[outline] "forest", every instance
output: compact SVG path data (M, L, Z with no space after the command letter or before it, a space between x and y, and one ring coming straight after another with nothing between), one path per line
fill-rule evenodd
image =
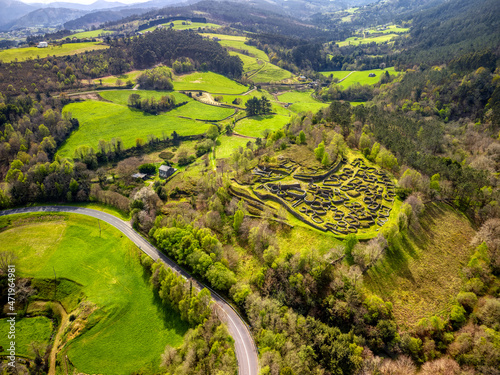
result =
M143 369L143 374L235 374L239 370L234 338L210 298L216 293L231 303L246 323L258 350L260 374L389 375L395 374L498 375L500 366L500 123L500 4L496 1L433 0L376 3L340 12L325 12L300 20L275 7L226 2L201 2L186 6L164 8L100 25L106 27L134 23L138 35L100 38L104 49L64 56L50 56L0 63L0 209L42 204L68 204L110 211L121 217L160 251L193 276L189 281L145 255L140 256L141 272L156 307L169 307L187 327L179 344L166 346L156 357L160 367ZM165 22L200 17L221 27L207 31L160 28L143 34L138 32ZM290 72L290 79L253 81L253 77L271 67ZM385 26L409 30L383 42L369 42L367 30L380 37ZM0 272L1 304L6 302L7 278L2 265ZM83 141L66 154L60 152L78 133ZM138 135L140 124L160 124L146 136ZM160 166L174 167L175 174L161 179L157 172ZM46 373L30 358L31 373ZM45 37L61 38L72 34L61 30ZM1 220L0 233L10 230L11 222ZM121 131L100 132L108 122ZM212 289L194 290L193 279ZM133 138L125 140L124 129L133 129ZM34 296L27 280L26 301ZM360 71L359 81L347 83ZM347 38L368 39L357 44ZM93 124L93 133L83 133Z

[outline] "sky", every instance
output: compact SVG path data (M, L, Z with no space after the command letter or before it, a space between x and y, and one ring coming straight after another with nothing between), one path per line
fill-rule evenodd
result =
M48 4L54 2L66 2L84 4L91 4L95 2L97 0L19 0L21 1L28 4L33 3L41 3ZM148 1L146 0L115 0L118 2L127 4L138 3ZM109 1L116 1L114 0L106 0Z

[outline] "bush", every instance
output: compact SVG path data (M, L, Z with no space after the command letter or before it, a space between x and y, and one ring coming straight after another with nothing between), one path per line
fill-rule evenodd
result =
M471 312L476 304L478 299L476 295L472 292L460 292L457 297L457 301L468 311Z
M150 163L149 163L141 165L139 168L138 168L141 173L150 174L156 174L157 170L157 168L154 164Z

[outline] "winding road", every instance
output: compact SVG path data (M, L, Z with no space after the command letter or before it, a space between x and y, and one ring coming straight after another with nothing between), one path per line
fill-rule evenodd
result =
M206 288L209 289L212 295L212 299L218 308L217 311L220 318L227 324L229 332L235 341L235 352L238 363L239 371L239 375L258 375L258 357L256 347L248 327L244 321L234 309L219 295L214 290L191 277L191 275L152 245L135 231L128 222L122 220L112 215L96 210L78 207L66 206L40 206L38 207L27 207L0 211L0 216L16 214L39 212L63 212L80 214L96 218L105 222L113 226L119 230L138 246L141 250L155 260L160 260L166 265L179 274L187 279L192 280L194 286L198 289Z

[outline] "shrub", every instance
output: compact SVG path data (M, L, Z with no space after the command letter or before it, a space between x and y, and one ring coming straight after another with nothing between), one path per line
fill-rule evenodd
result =
M150 174L155 174L157 171L157 169L155 165L151 163L145 163L147 164L143 164L138 168L141 173Z

